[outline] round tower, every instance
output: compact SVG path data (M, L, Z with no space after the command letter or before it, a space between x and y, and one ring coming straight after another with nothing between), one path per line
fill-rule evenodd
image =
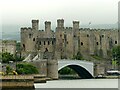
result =
M57 22L57 27L62 28L64 27L64 19L58 19Z
M45 21L45 27L46 37L49 38L51 37L51 22L49 21Z
M32 20L32 29L34 30L38 30L39 28L39 20Z
M49 21L45 21L45 31L50 31L51 29L51 22Z
M79 26L79 21L73 21L73 35L74 37L78 36Z
M56 60L47 60L47 77L48 77L52 79L58 79L58 61Z
M79 21L73 21L73 29L79 29Z

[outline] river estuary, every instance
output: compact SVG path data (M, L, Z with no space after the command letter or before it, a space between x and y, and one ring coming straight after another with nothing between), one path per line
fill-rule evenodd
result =
M118 79L75 79L73 80L61 80L47 81L47 83L45 83L35 84L35 88L118 88Z

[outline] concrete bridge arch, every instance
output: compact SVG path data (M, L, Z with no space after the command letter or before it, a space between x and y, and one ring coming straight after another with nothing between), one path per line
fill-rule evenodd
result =
M68 67L74 70L80 77L84 79L88 79L93 78L93 72L94 74L93 69L94 67L92 62L83 61L79 60L58 60L58 71L65 67Z

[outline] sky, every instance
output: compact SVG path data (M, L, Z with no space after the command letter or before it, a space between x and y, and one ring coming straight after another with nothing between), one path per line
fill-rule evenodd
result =
M92 24L113 24L117 23L118 17L118 1L120 1L120 0L2 0L0 4L1 10L0 24L5 25L14 25L27 26L31 26L31 20L34 19L39 19L40 25L43 26L45 21L51 21L53 26L54 24L55 26L57 19L63 18L65 21L65 25L72 25L72 21L75 20L81 21L80 22L80 24L87 24L90 22L92 22Z

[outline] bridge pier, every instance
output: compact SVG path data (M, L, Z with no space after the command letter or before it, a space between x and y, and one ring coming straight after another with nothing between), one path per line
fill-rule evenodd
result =
M47 77L51 78L52 79L58 79L58 61L56 60L48 60L47 63Z

